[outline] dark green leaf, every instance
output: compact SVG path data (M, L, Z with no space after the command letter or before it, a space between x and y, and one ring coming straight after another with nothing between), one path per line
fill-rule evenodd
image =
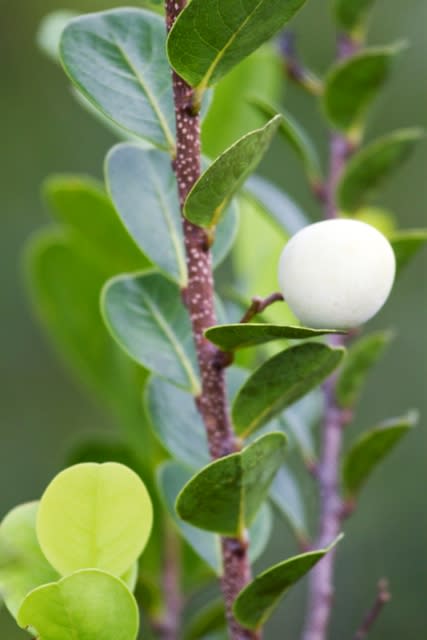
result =
M299 543L308 541L307 526L307 520L305 511L304 500L297 480L288 466L282 466L276 476L271 487L270 496L274 504L285 518L291 528L294 532Z
M300 340L309 338L313 338L332 333L340 333L334 330L320 330L294 326L284 326L260 323L247 323L245 324L239 324L221 325L210 328L205 332L206 337L214 344L218 346L225 351L231 351L243 348L256 346L270 342L275 340L288 339Z
M220 539L216 534L195 527L178 518L175 509L175 503L178 495L182 489L191 479L193 472L181 464L171 461L163 464L160 468L158 476L158 481L165 504L170 514L182 536L204 562L219 576L222 572L222 565ZM271 535L272 527L272 515L268 505L264 504L250 529L250 558L253 563L263 552Z
M248 629L257 629L263 626L273 612L280 600L294 584L310 571L327 553L331 551L341 538L337 538L328 548L309 552L289 559L272 567L260 574L245 588L240 592L233 606L234 613L238 621Z
M364 433L360 439L355 443L345 457L343 463L343 483L346 491L349 496L353 497L357 495L374 469L387 455L408 431L416 425L418 418L417 412L412 412L405 416L391 420L383 424Z
M223 599L221 598L212 602L211 602L195 613L192 617L184 632L184 640L197 640L206 639L207 635L218 631L222 631L226 626L225 609Z
M179 288L156 271L141 275L131 276L126 275L114 278L108 282L103 291L101 304L106 325L112 336L130 357L150 370L197 395L199 391L198 371L189 316L182 302Z
M240 390L233 404L232 413L235 426L238 434L245 437L260 427L284 409L318 385L338 366L344 355L344 349L333 349L325 345L317 343L305 343L286 350L273 357L256 370Z
M227 207L248 176L253 172L267 150L278 128L281 116L276 116L263 128L250 132L221 154L202 175L192 188L186 200L184 207L184 215L192 222L200 226L213 227L217 225Z
M396 259L396 269L398 276L401 271L419 251L423 248L427 241L427 229L411 229L407 230L397 231L392 234L389 239L395 253Z
M403 49L402 44L392 46L367 48L333 66L326 79L323 102L326 113L333 124L339 129L346 130L360 123L360 119L371 102L375 98L387 79L395 56Z
M415 128L397 131L381 137L357 153L349 162L338 186L337 196L340 207L345 211L351 211L359 208L378 187L389 174L405 161L413 150L416 144L424 135L423 129Z
M129 144L122 144L115 147L107 157L106 172L107 183L112 199L123 222L128 231L142 251L151 258L157 266L180 285L185 286L187 279L187 273L181 216L178 198L176 179L169 157L158 150L144 150L140 146ZM217 231L216 241L213 247L213 255L215 267L222 261L232 246L237 230L238 218L235 206L233 206Z
M290 113L277 109L262 98L255 97L250 99L250 103L263 115L268 118L270 118L279 113L283 116L279 126L279 132L281 136L293 149L299 157L303 164L310 182L315 185L321 181L321 177L320 162L315 148L305 131Z
M65 28L61 40L61 55L66 70L71 79L87 99L105 115L122 127L161 148L173 152L175 145L175 132L172 87L169 68L165 53L165 27L163 17L141 9L120 8L114 10L82 16L75 19Z
M305 0L247 0L244 4L237 0L193 0L179 16L169 35L167 46L170 61L175 70L191 85L197 87L200 92L216 82L241 61L267 41L284 26L304 3Z
M103 400L134 433L136 427L140 438L143 420L140 399L140 394L145 374L144 370L134 365L117 347L105 329L99 309L99 295L106 278L105 273L80 253L80 245L75 240L64 236L56 231L48 230L34 237L27 250L27 267L29 283L35 306L42 322L61 354L83 382Z
M334 12L340 26L349 31L354 31L361 27L369 11L374 4L375 0L334 0Z
M262 126L264 120L248 102L246 97L251 93L255 93L274 103L279 100L283 83L283 72L280 56L277 48L269 43L262 47L235 67L226 77L222 78L215 88L213 100L202 126L202 145L205 153L212 158L216 157L237 140L250 131Z
M105 273L105 277L110 277L120 272L135 271L146 268L151 265L138 248L123 226L103 188L98 182L89 178L75 175L56 175L49 178L45 183L44 192L45 198L54 217L59 222L70 232L77 235L80 250L85 250L89 258L95 261Z
M367 375L383 354L393 337L393 333L389 331L377 332L363 337L351 346L347 353L342 369L337 380L336 391L337 400L342 407L353 407L357 401L363 387Z
M187 483L177 498L176 507L179 516L185 521L199 528L224 535L234 536L239 535L252 523L266 496L276 473L283 461L286 442L286 437L281 433L270 433L255 441L240 452L215 461L203 469Z

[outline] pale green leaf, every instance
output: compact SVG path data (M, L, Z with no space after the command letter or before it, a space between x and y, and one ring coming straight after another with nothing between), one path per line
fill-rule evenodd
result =
M412 229L408 230L394 231L389 238L389 239L394 251L396 259L396 271L398 275L402 270L420 250L424 247L427 242L427 229Z
M308 534L307 517L305 511L304 499L301 493L301 489L295 476L288 466L282 465L277 474L272 484L270 495L273 503L284 517L295 534L298 542L306 542L308 539Z

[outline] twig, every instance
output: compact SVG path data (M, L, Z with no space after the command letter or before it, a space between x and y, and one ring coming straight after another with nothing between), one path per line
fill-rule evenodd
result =
M387 580L383 579L378 584L378 586L376 598L371 608L366 615L361 626L354 636L353 640L362 640L367 637L386 604L390 601L391 597Z
M283 295L278 292L272 294L265 298L256 297L252 298L252 302L251 305L241 319L239 323L247 323L251 321L255 316L263 311L268 307L276 302L283 301L284 299Z
M315 76L312 72L305 67L297 56L295 42L295 37L293 33L289 31L284 31L281 35L279 41L279 45L287 76L291 80L310 94L315 96L319 96L323 93L323 88L321 80Z
M239 450L239 445L232 428L226 391L224 365L217 349L203 336L206 329L216 324L212 262L209 240L204 229L192 224L183 217L183 227L187 260L188 284L183 296L191 321L201 377L201 391L197 404L205 425L211 455L214 460ZM173 164L177 180L181 209L189 192L201 174L200 149L200 120L195 102L195 92L177 73L173 71L173 88L176 120L177 142L177 153ZM251 577L247 540L234 538L222 538L222 555L223 565L222 588L225 601L229 629L232 640L257 640L260 634L242 628L234 618L232 608L235 598ZM166 20L168 31L186 5L186 0L166 0Z

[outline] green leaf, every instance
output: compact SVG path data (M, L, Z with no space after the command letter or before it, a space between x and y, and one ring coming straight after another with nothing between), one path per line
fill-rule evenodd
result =
M213 462L203 469L186 484L177 498L176 507L179 516L185 521L199 528L224 535L234 536L241 535L245 528L252 523L268 492L275 475L283 460L286 443L286 437L281 433L268 433L239 452Z
M327 553L331 551L340 539L340 537L327 548L309 552L289 559L272 567L260 574L246 587L240 593L235 601L233 608L236 619L244 626L249 629L256 629L261 628L271 615L282 597L287 594L291 587L314 567Z
M152 272L142 275L116 277L109 281L103 291L101 303L105 322L112 336L130 357L147 368L177 385L188 390L197 395L199 391L198 370L190 322L187 311L183 305L180 292L177 286L158 273Z
M339 205L344 211L353 211L360 207L375 191L389 174L405 161L413 150L416 144L424 135L423 129L413 128L402 130L388 134L378 139L354 155L349 162L338 186L337 194Z
M43 552L53 567L64 575L85 568L99 568L118 576L124 574L143 551L151 531L153 516L151 501L146 489L140 478L132 471L123 465L115 463L86 463L70 467L56 476L45 491L41 500L37 518L37 536Z
M39 502L33 502L21 505L15 508L6 515L0 526L0 540L1 544L0 561L0 591L7 607L15 618L24 599L29 592L43 584L57 580L59 575L48 562L43 554L37 539L35 527Z
M184 214L192 223L202 226L211 228L217 225L227 207L248 176L253 172L266 152L278 128L281 116L276 116L264 127L251 132L239 140L220 155L202 175L192 188L184 204Z
M316 452L317 446L313 431L315 426L317 426L324 413L324 395L321 389L317 388L306 395L287 409L281 417L281 421L284 423L286 432L290 437L291 445L293 440L298 447L304 461L307 466L314 466L317 456Z
M396 261L396 270L398 275L410 261L425 245L427 241L427 229L412 229L408 230L397 231L392 234L389 239L395 253Z
M327 334L334 334L339 332L332 330L320 330L303 327L293 326L285 326L261 323L247 323L243 324L237 324L221 325L210 328L205 332L206 337L214 344L218 346L225 351L231 351L248 347L252 347L270 342L275 340L288 339L299 340L318 337Z
M349 497L355 497L360 491L374 469L387 455L408 431L410 431L416 424L418 420L418 416L417 412L411 412L407 415L389 421L364 433L360 439L354 444L343 460L343 469L342 473L345 490Z
M39 48L50 58L55 62L58 62L59 54L60 41L63 30L71 19L77 16L76 12L61 9L50 13L43 18L38 28L36 37Z
M270 495L273 503L284 517L295 534L298 542L306 542L308 539L308 529L303 496L296 478L288 466L282 465L275 478L272 485Z
M393 62L396 55L405 47L400 43L394 46L374 47L363 50L333 66L326 79L323 100L323 105L327 115L334 126L345 131L360 124L360 120L366 109L386 82Z
M158 481L166 507L174 522L183 537L192 548L217 575L222 575L221 545L219 536L213 533L195 527L178 518L175 509L175 503L178 495L182 489L191 479L193 473L188 467L173 461L162 464L158 473ZM251 543L249 552L251 563L255 561L262 553L266 547L272 531L272 515L268 505L264 504L261 508L249 532Z
M247 0L244 4L236 0L193 0L180 15L170 33L167 44L169 59L174 69L191 85L196 87L201 91L213 84L230 71L233 67L266 42L288 22L300 7L304 4L304 0Z
M23 628L31 627L36 629L39 640L98 640L136 640L139 623L139 616L136 602L126 585L119 579L105 572L93 569L89 569L77 572L57 582L41 586L30 593L23 602L18 615L18 623Z
M140 392L145 375L144 370L133 364L117 346L106 331L99 308L99 295L106 278L103 270L81 254L79 241L65 236L55 230L48 229L32 238L27 248L26 257L27 278L34 305L43 324L57 348L80 382L82 381L110 407L128 429L129 434L135 434L136 427L140 439L143 420L140 402Z
M233 421L237 432L241 437L246 437L294 402L318 385L337 367L344 355L344 349L334 349L320 343L304 343L281 352L260 366L247 381L240 390L233 404L232 411Z
M204 639L210 634L214 632L222 631L226 626L225 608L223 599L221 598L210 602L199 610L193 615L184 631L184 640L199 640Z
M230 73L219 81L215 88L213 99L202 126L202 148L207 155L212 158L217 156L248 132L262 126L264 120L247 101L247 96L254 92L272 103L279 101L283 84L283 71L280 56L276 47L268 43L255 52L232 69Z
M263 116L270 118L279 112L282 117L278 131L281 136L293 149L302 162L310 182L316 186L322 180L321 176L320 161L316 150L306 132L290 113L284 111L276 108L264 100L264 98L254 97L249 101Z
M336 386L336 396L339 403L342 407L353 407L357 401L364 385L367 376L372 368L381 357L393 338L393 333L389 331L383 331L370 334L363 337L352 345L348 351L341 370L339 374Z
M374 4L375 0L334 0L334 12L339 25L343 28L349 31L355 31L362 27L369 11Z
M76 236L81 251L85 251L88 257L98 264L108 278L122 272L141 270L151 265L147 259L140 251L123 226L101 184L96 181L86 177L65 174L51 176L44 184L44 195L50 210L54 217L68 232Z
M185 286L187 281L187 272L181 215L175 176L169 157L158 150L144 150L140 146L129 144L122 144L115 147L108 155L106 165L106 176L109 192L124 225L138 246L163 272L174 280L181 286ZM238 218L236 207L232 205L229 214L218 229L213 251L214 266L218 265L225 257L231 248L237 232Z
M76 86L94 106L120 126L159 147L173 152L175 145L175 132L172 87L169 68L165 53L165 26L162 17L151 12L140 9L121 8L103 12L81 16L70 22L63 32L61 40L61 57L67 73Z

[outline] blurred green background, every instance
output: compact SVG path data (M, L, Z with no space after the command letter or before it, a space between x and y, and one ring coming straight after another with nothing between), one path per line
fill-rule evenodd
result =
M0 516L18 502L36 498L62 463L67 444L76 432L112 426L63 368L33 318L25 292L21 264L21 250L30 233L48 220L39 197L40 182L51 172L82 172L101 177L103 157L114 139L80 109L71 96L64 74L38 51L33 41L39 21L47 12L60 8L85 11L107 8L116 3L99 0L82 0L64 5L57 0L35 0L24 2L1 0L0 55L1 96L0 100L2 231L0 238L1 308L1 365ZM427 253L422 254L404 273L390 302L375 321L375 326L393 326L399 334L394 345L372 377L350 436L382 419L418 406L422 415L419 427L376 474L362 498L359 510L346 527L346 537L338 553L336 609L331 635L332 640L351 638L362 616L373 599L377 580L386 575L390 580L394 598L370 637L377 640L419 640L427 634L427 556L426 552L427 508L424 491L427 480L427 402L426 279ZM427 4L425 0L377 0L369 36L372 43L384 43L406 37L411 46L398 62L392 79L371 114L368 138L399 126L427 125ZM395 211L402 227L426 226L427 196L427 144L423 144L397 177L387 184L383 202ZM321 74L333 54L334 36L326 2L310 0L295 22L299 47L306 61ZM297 161L277 145L261 170L288 191L314 219L320 214L305 186ZM267 637L282 638L285 621L289 639L297 638L303 615L304 591L303 584L292 593L275 617ZM326 139L318 112L314 110L309 99L290 87L287 93L287 108L297 114L326 154ZM0 636L9 640L28 637L17 630L5 610L0 611ZM291 547L287 530L278 529L274 544L276 553L285 554Z

